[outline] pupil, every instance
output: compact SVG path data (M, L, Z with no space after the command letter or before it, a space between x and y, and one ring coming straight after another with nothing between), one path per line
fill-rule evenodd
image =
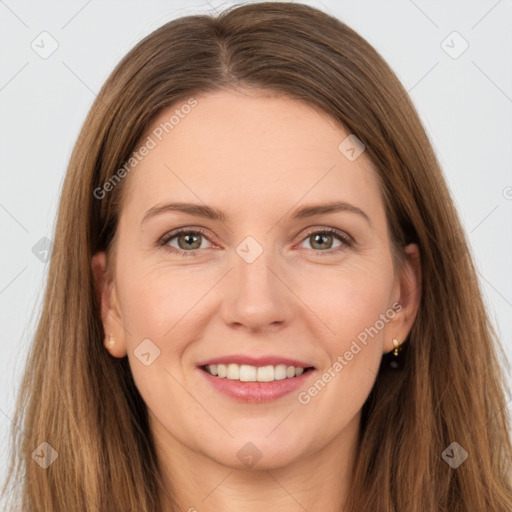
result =
M182 235L182 237L185 241L185 244L194 244L194 239L196 239L196 244L197 242L197 236L192 234L188 234L186 235ZM190 245L187 245L189 246L185 248L190 248ZM195 248L194 246L193 248Z
M318 244L316 243L319 242L321 246L322 240L321 242L322 238L324 241L330 237L330 235L324 234L318 234L314 236L314 244Z

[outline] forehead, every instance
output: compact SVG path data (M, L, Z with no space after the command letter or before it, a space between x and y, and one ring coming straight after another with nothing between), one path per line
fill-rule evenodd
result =
M262 215L268 210L296 205L302 198L309 203L319 200L349 200L359 206L375 211L382 207L377 176L365 154L351 162L339 148L349 134L330 116L304 102L285 97L251 92L221 91L194 96L193 101L186 99L162 110L154 120L142 139L141 144L150 142L151 148L130 174L125 204L136 208L140 215L160 201L174 200L204 202L219 209L256 212Z

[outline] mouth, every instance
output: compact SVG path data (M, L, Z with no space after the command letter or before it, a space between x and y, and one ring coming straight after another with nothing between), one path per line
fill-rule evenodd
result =
M267 357L255 358L239 355L203 361L197 368L200 374L204 376L205 381L212 389L229 398L239 402L248 403L258 403L274 401L298 391L302 387L306 386L316 373L316 369L308 363L281 357Z
M201 369L210 375L218 378L241 382L252 382L265 383L293 379L297 378L306 373L315 369L311 366L305 367L282 364L272 365L256 366L244 364L228 363L221 363L217 364L208 364L200 366Z

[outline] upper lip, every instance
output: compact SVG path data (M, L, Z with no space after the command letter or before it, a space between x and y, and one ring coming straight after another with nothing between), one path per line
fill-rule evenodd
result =
M247 355L237 354L229 355L212 358L199 363L198 366L203 366L217 364L230 364L232 363L240 365L246 365L259 367L272 365L273 366L283 364L287 366L291 366L305 368L313 367L313 365L303 361L280 356L275 356L271 355L258 357L252 357Z

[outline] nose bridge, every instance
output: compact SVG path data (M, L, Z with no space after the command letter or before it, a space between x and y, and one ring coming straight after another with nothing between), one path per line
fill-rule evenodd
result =
M249 297L254 300L258 300L258 293L263 300L268 294L276 298L278 291L274 289L275 287L273 282L275 278L272 268L276 266L276 261L272 247L269 247L269 237L263 240L261 235L258 240L252 236L248 236L236 247L235 266L235 272L239 290L239 294L247 292Z
M286 320L291 310L289 303L290 298L285 286L276 275L279 264L275 252L272 247L268 247L269 237L261 241L252 236L247 236L235 249L233 265L234 266L229 285L231 289L229 295L230 299L227 305L228 310L227 317L230 321L245 324L254 328Z

